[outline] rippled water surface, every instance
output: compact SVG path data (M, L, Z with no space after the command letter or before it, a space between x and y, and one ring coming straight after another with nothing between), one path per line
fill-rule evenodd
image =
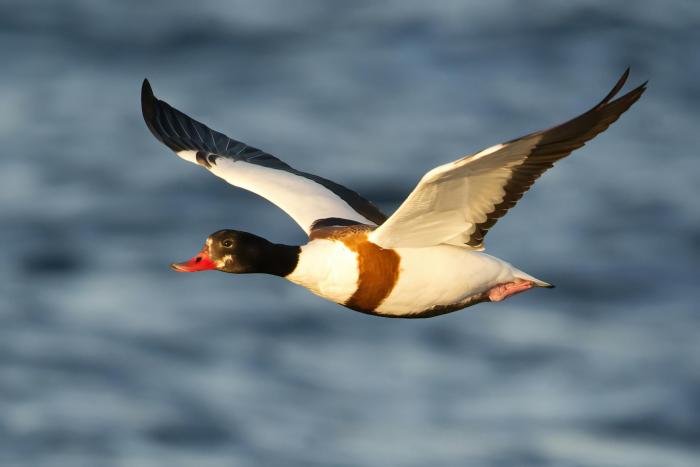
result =
M586 466L700 466L700 322L698 278L700 251L699 73L700 4L692 1L651 2L555 1L434 2L136 1L111 2L6 0L0 4L0 189L0 464L4 466ZM559 287L429 320L387 320L351 312L274 277L174 273L166 265L191 256L210 232L226 227L248 230L279 242L303 242L304 236L280 210L180 160L150 136L141 118L138 97L142 79L148 76L158 95L210 125L293 164L355 188L391 212L427 169L476 150L565 120L600 100L628 64L632 66L631 84L651 80L647 94L607 132L549 172L487 238L488 251Z

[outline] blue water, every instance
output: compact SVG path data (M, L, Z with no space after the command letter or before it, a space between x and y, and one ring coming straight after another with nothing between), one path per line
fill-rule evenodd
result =
M700 466L700 320L698 278L700 254L699 74L700 3L693 1L444 2L128 1L121 2L4 0L0 5L0 246L0 466L483 466L506 467L551 466ZM146 76L159 96L214 127L295 165L353 187L391 212L427 169L490 145L556 124L587 109L606 93L627 65L632 65L631 85L650 79L649 92L607 132L549 172L487 237L488 251L557 286L429 320L386 320L349 311L276 278L215 273L175 274L166 265L193 256L209 233L224 227L247 230L280 242L303 242L304 236L280 210L178 159L149 134L140 116L139 89Z

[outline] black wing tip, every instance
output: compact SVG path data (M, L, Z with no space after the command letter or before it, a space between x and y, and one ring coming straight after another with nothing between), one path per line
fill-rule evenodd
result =
M647 89L648 80L647 80L635 88L611 102L606 103L601 109L613 108L613 106L618 108L618 116L623 113L631 107L634 103L638 101Z
M606 106L619 92L622 88L626 82L629 76L631 68L632 67L628 66L623 73L609 93L593 108L596 109L600 109ZM637 94L637 99L645 91L648 83L648 79L639 86L635 88L624 96L623 95L620 99L631 95Z
M149 124L154 120L155 116L155 111L156 99L154 95L150 84L148 79L144 79L142 86L141 93L141 104L143 117L147 124Z
M630 72L630 67L628 66L623 73L611 90L594 108L599 108L605 106L622 88L626 82L629 76Z
M643 82L643 83L633 90L634 91L639 92L640 94L646 91L649 80L647 80Z
M162 109L167 105L155 97L148 79L144 79L141 92L141 100L142 114L147 127L154 136L173 151L178 152L183 149L172 137L162 130L162 125L158 121L158 108Z
M175 152L181 151L183 148L174 141L169 135L159 128L162 126L158 124L158 107L162 109L164 104L155 97L148 79L144 79L141 92L141 100L142 114L147 127L154 137Z

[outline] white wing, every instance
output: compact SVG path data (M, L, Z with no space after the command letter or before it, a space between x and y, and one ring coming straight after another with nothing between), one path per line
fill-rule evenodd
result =
M296 170L274 156L230 138L207 127L155 97L147 80L144 80L141 98L143 115L147 125L155 137L184 159L207 168L210 172L231 184L262 196L281 208L297 222L308 235L313 228L332 225L371 224L381 224L386 218L378 208L355 192L329 180Z
M438 167L428 172L395 213L368 236L371 241L385 248L406 247L424 247L445 243L483 250L483 239L488 231L522 196L540 175L561 159L604 130L635 102L645 90L645 83L618 99L611 101L627 79L629 68L610 92L600 103L584 114L559 126L491 147L478 153Z

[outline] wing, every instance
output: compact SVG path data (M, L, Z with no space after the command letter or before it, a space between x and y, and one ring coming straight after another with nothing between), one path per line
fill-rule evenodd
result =
M608 95L589 111L561 125L492 147L475 154L435 168L424 176L410 195L390 218L370 234L369 240L385 248L398 247L423 247L445 243L463 246L474 249L483 249L483 239L488 231L523 195L538 178L557 161L565 157L604 130L635 102L645 90L645 83L616 100L612 100L625 83L629 73L628 68Z
M276 157L228 137L207 127L155 97L148 81L144 80L141 98L143 116L148 127L155 137L184 159L207 168L210 172L233 185L253 192L267 199L282 209L296 221L308 235L314 227L335 225L366 224L380 224L387 218L378 208L355 192L329 180L294 169Z

